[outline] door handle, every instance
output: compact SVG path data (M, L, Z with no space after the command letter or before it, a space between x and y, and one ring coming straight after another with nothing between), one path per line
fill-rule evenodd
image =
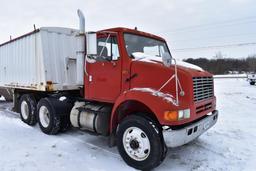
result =
M138 74L136 73L134 74L128 78L127 77L126 82L128 82L132 80L134 78L138 76Z

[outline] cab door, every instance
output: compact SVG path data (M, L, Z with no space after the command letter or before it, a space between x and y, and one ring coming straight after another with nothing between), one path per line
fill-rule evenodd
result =
M118 43L117 39L117 35L103 34L105 35L97 35L97 55L94 63L87 63L88 79L87 84L88 82L88 91L85 91L85 95L90 99L105 102L114 102L119 95L121 90L121 60L120 56Z

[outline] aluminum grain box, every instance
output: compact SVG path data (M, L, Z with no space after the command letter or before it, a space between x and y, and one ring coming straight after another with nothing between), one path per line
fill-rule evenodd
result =
M77 65L84 65L82 64L78 64L77 53L80 53L83 42L78 30L54 27L44 27L35 31L0 45L0 87L6 87L24 89L43 91L70 90L75 90L82 86L82 82L83 78L81 78L80 83L77 79Z

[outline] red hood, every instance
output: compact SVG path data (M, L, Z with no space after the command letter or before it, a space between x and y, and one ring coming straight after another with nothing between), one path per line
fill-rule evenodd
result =
M131 75L132 75L136 74L137 76L131 80L130 84L130 88L151 88L155 90L157 90L173 76L175 72L174 68L175 68L173 64L169 67L164 66L161 62L152 60L147 62L143 61L133 61L131 65ZM182 88L185 93L185 95L181 97L179 97L184 105L187 103L190 103L194 100L190 100L193 98L193 82L192 78L195 77L211 77L212 75L208 72L204 71L200 71L193 69L177 65L177 71L179 80ZM174 96L175 96L175 79L174 79L168 83L161 91L164 93L168 93Z
M194 101L194 90L193 77L212 77L211 73L204 71L200 71L193 69L181 66L177 66L178 77L181 87L185 94L181 93L180 87L178 92L179 98L179 106L177 107L169 105L169 109L165 107L163 110L172 110L191 109L191 115L190 119L186 120L178 121L171 123L172 125L179 125L191 122L201 117L210 112L216 108L216 101L215 97L214 97L198 102ZM159 91L160 87L162 87L174 74L174 64L169 67L164 66L161 62L155 62L133 61L131 65L131 75L136 75L130 82L130 88L136 89L141 88L151 88L146 90L155 91ZM176 88L175 79L172 79L161 91L161 92L169 95L176 100ZM203 107L208 104L211 104L211 108L198 113L197 108ZM170 123L166 122L162 119L162 124L170 124ZM158 114L161 116L163 111Z

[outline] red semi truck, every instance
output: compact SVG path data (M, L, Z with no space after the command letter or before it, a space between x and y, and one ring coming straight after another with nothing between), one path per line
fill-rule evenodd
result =
M216 107L216 98L214 94L214 87L213 78L211 74L198 68L188 66L181 66L172 56L165 40L158 36L133 29L121 28L115 28L92 32L85 32L84 17L82 13L78 11L80 19L80 30L61 28L44 28L36 29L32 32L7 42L0 45L0 88L5 89L11 89L13 93L14 109L20 113L21 120L31 126L39 123L40 129L47 134L55 134L67 130L71 125L82 130L91 131L96 134L109 137L109 146L117 145L120 154L125 162L132 167L142 170L147 170L157 167L165 158L168 148L181 146L197 138L217 122L218 114Z

